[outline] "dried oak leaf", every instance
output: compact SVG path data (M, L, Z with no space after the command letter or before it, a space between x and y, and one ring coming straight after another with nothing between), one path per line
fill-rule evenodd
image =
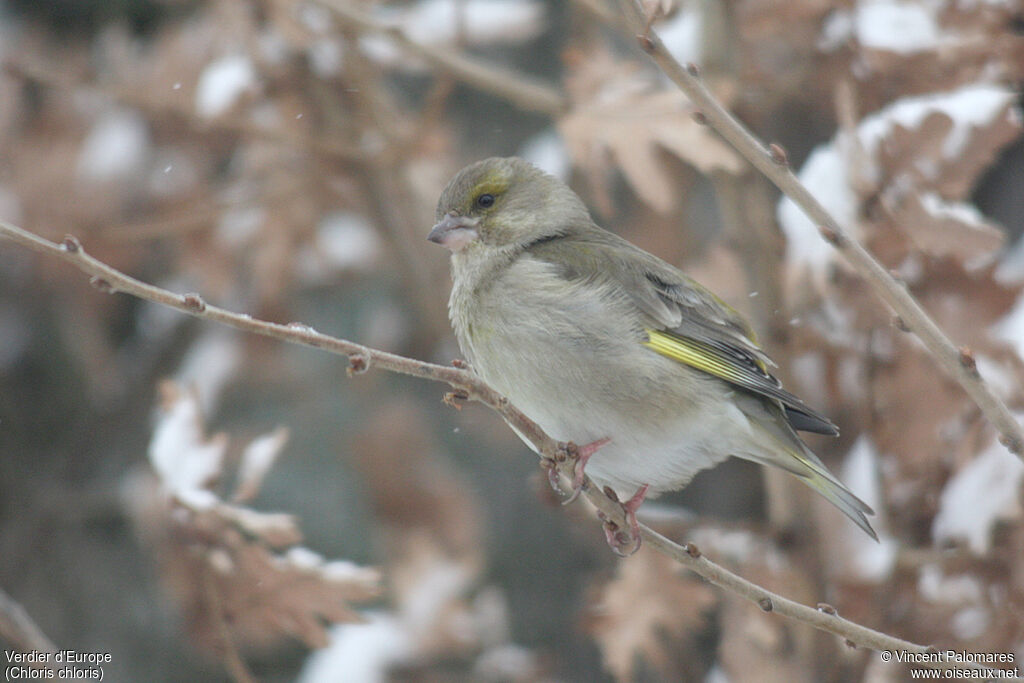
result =
M981 172L991 164L999 150L1022 134L1021 117L1014 92L993 86L969 86L954 92L905 99L887 109L890 127L878 142L879 187L889 186L896 180L918 187L926 187L949 199L963 199L969 194ZM879 124L886 125L882 118L874 118Z
M986 220L974 206L966 203L950 203L933 193L916 193L906 197L898 207L892 207L890 220L900 226L914 248L932 257L952 257L963 263L970 264L991 255L1003 246L1005 234L1001 228Z
M906 94L945 90L998 78L1008 83L1019 80L1024 69L1024 43L1015 27L1017 11L1011 3L861 3L849 14L854 28L848 37L852 45L851 56L862 73L870 73L873 77L864 79L866 102L889 96L894 89ZM893 28L901 23L907 28L906 32Z
M809 683L815 679L811 670L807 636L792 627L791 623L773 614L751 609L750 603L736 596L730 596L725 601L720 618L722 637L718 650L720 665L728 680L737 683ZM791 577L801 581L797 572L791 571Z
M678 565L663 555L649 551L640 553L619 565L618 575L600 589L594 616L589 629L601 650L606 668L620 681L636 680L642 671L650 673L658 680L683 680L700 679L705 672L696 669L701 665L691 655L708 624L708 613L716 603L718 597L708 585L680 573Z
M607 172L609 158L615 162L628 183L643 201L659 212L667 212L674 208L676 194L674 181L658 155L660 150L675 156L703 173L718 171L738 173L745 164L729 147L693 118L694 109L680 92L661 88L644 77L637 64L620 62L603 53L586 58L569 59L572 68L566 82L573 108L557 123L574 164L603 183Z
M890 588L890 603L887 608L880 606L878 613L892 612L896 604L905 637L916 642L941 642L950 649L971 652L1014 652L1019 645L1019 634L1024 622L1021 600L1018 560L1024 537L1024 527L1017 525L1004 530L1002 548L986 558L979 558L963 553L947 552L911 563L905 570L896 574Z
M180 578L189 582L192 588L185 610L194 638L203 643L218 643L218 633L226 627L234 641L249 647L265 648L280 643L283 637L294 638L311 648L325 647L328 642L327 625L337 623L359 622L363 618L349 605L377 597L380 593L380 576L376 570L341 561L328 561L307 548L297 546L280 555L247 538L232 526L218 525L219 520L203 520L209 523L211 535L202 540L190 538L192 529L181 528Z
M887 314L879 308L868 286L857 278L841 275L836 284L836 307L850 330L873 331L850 348L863 379L859 386L853 381L840 386L839 403L848 403L854 412L866 406L873 412L868 421L879 452L898 455L900 465L924 476L935 476L935 462L944 460L958 436L949 431L952 421L977 417L976 409L958 385L935 368L934 362L913 336L894 329ZM911 292L942 329L954 331L957 342L973 349L976 353L1019 368L1006 344L992 337L989 329L1013 309L1020 290L1019 285L1003 285L994 280L991 267L972 271L961 263L960 254L954 257L917 259L907 269L912 271ZM874 253L885 253L893 249L877 243L892 233L880 233L869 245ZM866 389L868 401L858 393Z
M328 624L357 621L361 619L349 603L370 599L381 593L378 571L342 561L328 561L298 543L303 539L294 517L283 513L268 513L225 502L212 486L224 477L226 435L207 436L196 396L167 381L161 387L161 413L148 451L155 475L128 480L125 497L139 533L156 557L165 584L180 605L195 641L216 649L241 646L253 648L270 647L292 637L313 648L326 645ZM252 496L287 436L283 429L254 440L243 457L238 498Z
M991 226L980 227L974 210L961 204L986 166L991 163L999 149L1020 135L1022 127L1014 93L1005 87L973 84L955 91L903 98L862 119L857 125L814 151L799 173L801 180L844 225L856 230L883 264L891 268L899 267L909 254L922 251L920 245L932 243L929 227L939 227L934 254L955 256L962 262L977 258L996 242ZM805 262L818 274L836 255L825 246L813 224L786 198L779 207L779 217L789 240L789 260ZM927 225L905 226L914 217L915 200L927 211Z

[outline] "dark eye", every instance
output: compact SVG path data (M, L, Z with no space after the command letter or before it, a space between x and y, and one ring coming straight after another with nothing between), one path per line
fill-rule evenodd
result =
M494 195L487 193L479 195L476 199L476 203L479 207L484 208L488 208L494 205L495 201Z

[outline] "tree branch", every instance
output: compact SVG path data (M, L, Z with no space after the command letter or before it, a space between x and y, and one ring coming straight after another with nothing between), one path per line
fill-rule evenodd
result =
M304 324L292 323L283 325L260 320L208 304L197 294L180 295L135 279L87 254L75 237L67 236L60 245L10 224L0 221L0 235L28 248L67 261L91 277L91 284L108 293L120 292L175 309L198 318L215 321L245 331L324 350L349 357L350 373L364 372L371 367L446 383L455 391L450 397L480 402L498 413L568 480L572 479L575 462L564 457L564 447L544 432L541 427L470 371L456 367L443 366L408 358L319 333ZM921 653L935 652L934 648L906 641L844 619L830 606L809 607L768 590L733 573L703 556L694 544L679 545L646 526L640 525L642 538L652 548L668 556L715 585L755 603L763 610L772 611L841 637L859 647L896 652ZM621 507L601 492L588 478L584 480L583 490L588 502L624 529L626 523ZM985 669L975 664L932 662L933 667Z
M916 334L944 372L961 386L1000 433L1000 442L1011 452L1024 460L1024 432L1003 401L996 396L980 376L970 350L965 347L956 347L908 291L905 285L893 277L828 211L797 178L788 165L784 150L777 145L767 147L726 110L703 83L694 65L683 66L673 57L650 27L650 19L635 0L618 0L623 12L642 49L697 107L709 124L758 170L799 206L818 227L821 234L871 286L877 295L891 307L909 330Z
M452 50L424 45L412 40L399 29L380 22L370 15L355 8L343 0L316 0L319 4L330 10L342 23L361 32L385 35L405 51L423 59L433 67L447 73L472 86L508 101L521 109L556 116L564 112L568 106L566 99L557 91L549 86L514 71L492 64L486 64L477 59L471 60Z

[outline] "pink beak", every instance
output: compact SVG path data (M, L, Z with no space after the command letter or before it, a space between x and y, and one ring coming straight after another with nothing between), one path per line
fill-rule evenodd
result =
M451 213L448 213L434 226L426 238L430 241L439 244L454 252L459 251L479 236L476 230L477 220Z

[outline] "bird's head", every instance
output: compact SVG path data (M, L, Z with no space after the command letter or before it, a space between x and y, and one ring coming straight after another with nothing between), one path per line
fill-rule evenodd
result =
M427 238L457 253L467 249L505 249L525 246L540 239L564 233L568 227L580 221L589 221L589 214L578 196L561 181L521 159L495 157L474 163L457 173L442 192L436 212L436 223Z

